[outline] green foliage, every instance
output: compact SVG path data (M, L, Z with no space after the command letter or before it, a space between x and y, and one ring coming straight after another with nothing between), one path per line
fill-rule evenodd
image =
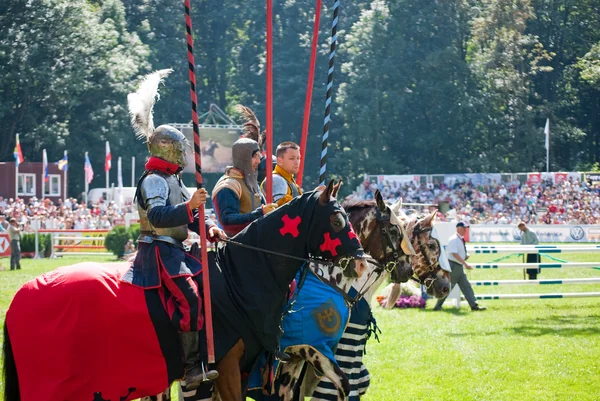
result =
M31 233L23 233L22 235L21 233L21 238L20 242L21 252L35 252L35 234Z
M140 234L140 224L133 224L127 229L129 237L129 238L136 242Z
M124 249L125 245L130 238L130 234L127 229L123 226L115 226L106 236L104 244L107 249L118 257L122 257L124 253Z
M545 168L544 126L547 117L551 119L551 170L571 170L600 161L600 23L597 0L504 0L458 1L360 0L341 4L340 9L329 147L328 174L340 175L346 180L345 192L359 182L364 173L519 172ZM183 4L165 0L106 0L101 2L80 0L13 0L0 3L0 122L8 139L0 143L0 160L11 160L15 134L19 132L26 161L40 161L42 148L48 148L49 160L58 160L67 148L71 166L83 166L83 152L88 151L95 170L100 176L104 141L110 140L113 153L126 159L136 155L137 171L142 171L146 149L131 133L126 107L126 96L136 85L140 76L153 69L174 68L155 108L156 123L190 122L189 86ZM264 1L225 1L192 3L199 112L215 103L231 114L238 102L252 107L265 126L265 22ZM274 74L274 144L286 140L300 141L315 0L294 0L274 4L273 70ZM324 1L311 114L304 181L306 190L315 186L318 172L331 23L332 3ZM71 195L80 194L84 184L81 167L68 177ZM122 173L128 178L130 166L126 161ZM110 170L110 182L116 182L116 169Z
M40 254L42 254L45 258L50 257L50 256L52 252L52 235L50 234L44 234L40 235Z

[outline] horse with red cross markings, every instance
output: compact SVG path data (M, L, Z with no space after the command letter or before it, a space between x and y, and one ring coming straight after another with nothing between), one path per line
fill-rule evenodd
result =
M404 229L405 225L376 193L377 201L365 202L358 205L347 205L350 209L349 220L354 228L349 234L366 243L365 250L371 256L369 269L359 280L359 286L356 277L345 278L331 267L327 272L334 280L325 283L320 276L324 268L317 264L312 266L306 277L296 276L299 284L289 309L291 313L286 314L282 323L284 334L281 340L281 348L291 356L291 360L277 366L275 388L263 387L259 389L260 369L255 368L249 384L257 386L248 394L257 401L303 399L298 393L305 390L300 388L301 374L306 366L319 377L326 378L331 384L335 399L342 400L348 396L351 390L350 376L341 369L335 357L335 350L349 320L350 307L358 302L365 293L372 295L374 290L393 272L395 281L406 282L413 274L413 265L420 271L425 260L416 254L412 244L414 235L409 235ZM334 249L336 244L323 241L322 250L329 246ZM433 260L428 265L437 263L438 253L433 252ZM435 215L431 215L425 224L430 224ZM415 245L421 246L421 239L416 239ZM437 283L439 287L443 287L443 283ZM436 295L442 296L443 290Z
M30 281L17 292L7 312L4 327L3 361L5 370L4 401L30 401L43 399L49 401L100 399L107 401L126 401L158 394L183 375L183 359L177 344L177 329L168 318L159 298L120 279L129 266L125 263L103 265L87 262L61 268ZM215 343L215 368L219 373L215 388L225 401L243 401L249 373L260 355L266 350L272 360L278 352L282 311L288 300L289 284L306 261L318 259L323 265L344 266L344 275L359 277L367 269L364 251L359 241L351 235L347 215L333 195L333 181L325 190L307 193L250 224L209 259L210 279ZM212 384L196 389L202 398L211 399ZM336 242L335 256L331 249ZM333 279L325 273L324 280Z

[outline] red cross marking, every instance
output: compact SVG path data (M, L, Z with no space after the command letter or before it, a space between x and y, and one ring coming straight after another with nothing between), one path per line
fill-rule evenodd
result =
M355 232L351 223L349 223L350 231L348 232L348 236L350 240L355 239L359 242L361 242L360 241L357 236Z
M330 233L326 232L324 236L324 242L320 245L320 249L322 252L329 251L334 258L338 254L336 250L337 247L342 245L340 239L338 238L332 240L330 236Z
M280 230L280 234L283 236L289 234L296 238L299 236L299 232L298 227L302 220L300 216L298 216L291 218L287 214L282 217L282 221L284 225Z

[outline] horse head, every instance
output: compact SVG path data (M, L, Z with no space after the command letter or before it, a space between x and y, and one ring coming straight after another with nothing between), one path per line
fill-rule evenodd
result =
M331 279L335 278L337 285L341 280L341 276L351 280L358 278L366 271L367 267L366 259L362 245L351 224L345 211L336 199L341 183L334 184L333 179L322 193L318 194L318 201L314 211L313 226L310 230L310 255L330 262L327 273L320 272L321 276Z
M377 189L375 193L375 200L369 201L349 201L343 205L349 214L350 220L367 252L385 272L391 273L393 281L397 283L406 282L414 274L408 257L415 253L404 230L404 225L389 206L385 204L381 195Z
M410 259L415 278L425 286L427 294L438 298L442 298L448 295L450 288L450 281L449 272L442 268L440 263L441 247L439 240L433 233L433 221L436 215L437 211L425 216L421 216L416 214L404 215L399 218L405 220L405 229L415 253Z

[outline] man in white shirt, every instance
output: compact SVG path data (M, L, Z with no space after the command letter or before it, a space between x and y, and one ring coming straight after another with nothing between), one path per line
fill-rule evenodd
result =
M473 311L482 311L488 309L484 306L478 305L471 285L464 271L463 267L469 270L472 268L466 261L469 256L466 251L466 243L464 238L468 225L466 222L458 222L456 225L456 233L450 237L446 251L452 272L450 273L451 283L451 290L457 284ZM441 310L444 302L446 298L441 298L437 302L433 310Z

